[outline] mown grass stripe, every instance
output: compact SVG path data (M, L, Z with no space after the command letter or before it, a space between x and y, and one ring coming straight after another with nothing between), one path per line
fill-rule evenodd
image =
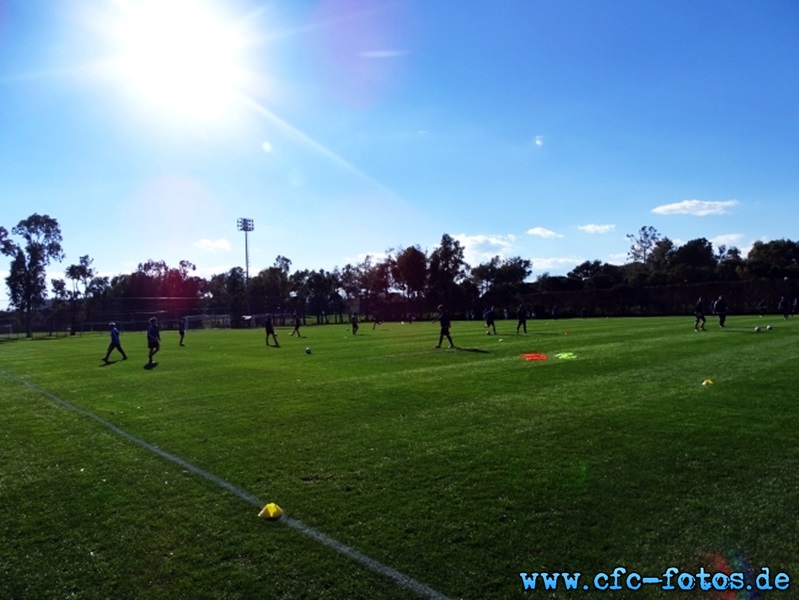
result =
M46 397L63 408L93 420L123 438L225 489L246 502L258 508L263 507L264 502L252 494L220 477L127 432L92 412L85 410L35 385L0 368L0 373L6 378L21 384L35 392ZM279 522L355 561L362 566L395 582L400 586L421 596L435 600L446 600L447 596L380 562L291 517L284 516Z

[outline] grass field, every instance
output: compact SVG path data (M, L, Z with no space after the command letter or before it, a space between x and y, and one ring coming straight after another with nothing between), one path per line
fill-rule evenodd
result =
M601 319L528 322L528 335L515 335L515 321L498 321L499 336L486 336L480 322L454 322L455 350L434 349L439 327L430 323L363 325L357 337L341 326L306 327L300 340L279 329L282 348L265 347L262 331L190 331L181 349L175 332L164 332L158 367L147 371L144 333L123 333L122 342L131 359L100 366L109 339L104 335L0 342L0 598L415 598L418 594L294 528L257 518L259 507L218 484L131 441L105 423L185 461L265 502L277 502L289 517L451 598L607 597L608 592L524 591L520 572L581 572L581 586L618 566L655 578L672 565L688 573L723 568L789 574L791 590L772 594L788 598L799 592L799 401L799 320L731 316L724 331L708 320L708 332L694 333L691 318ZM690 597L645 585L639 592L617 591L611 597ZM524 361L522 353L546 353L546 361ZM695 597L749 598L701 593Z

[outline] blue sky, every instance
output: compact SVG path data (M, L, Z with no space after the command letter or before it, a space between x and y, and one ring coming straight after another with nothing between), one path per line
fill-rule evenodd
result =
M699 237L747 251L755 240L797 239L794 215L799 186L799 4L794 0L659 0L499 0L495 2L407 0L194 0L0 0L0 223L8 229L34 212L53 215L61 225L67 259L48 270L53 278L88 253L101 275L126 274L148 259L193 262L204 277L244 263L244 235L235 228L238 217L253 218L256 230L249 236L251 275L285 255L296 269L330 269L413 244L432 252L444 232L461 241L473 266L496 255L531 259L534 273L564 274L586 259L623 264L631 243L624 237L650 225L679 244ZM9 261L1 260L0 276L6 277Z

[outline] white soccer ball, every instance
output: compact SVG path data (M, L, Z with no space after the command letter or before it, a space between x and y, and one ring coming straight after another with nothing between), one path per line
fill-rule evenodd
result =
M760 327L758 326L757 325L754 329L754 333L755 332L757 333L761 331Z
M307 354L311 354L312 352L312 351L310 347L306 347L305 352Z

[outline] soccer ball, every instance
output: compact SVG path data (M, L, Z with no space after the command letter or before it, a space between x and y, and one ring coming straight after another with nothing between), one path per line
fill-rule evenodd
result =
M759 326L756 326L754 329L755 332L757 333L761 331Z
M769 325L765 328L769 331L773 330L772 329L772 326L770 325Z
M305 352L307 354L311 354L312 352L312 351L310 347L306 347Z

